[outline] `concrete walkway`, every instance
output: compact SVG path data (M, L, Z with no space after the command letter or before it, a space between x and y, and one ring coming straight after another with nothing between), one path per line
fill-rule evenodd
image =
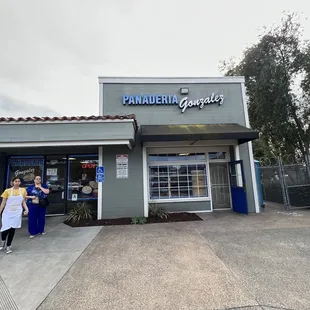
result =
M158 309L163 310L184 309L188 310L225 309L310 309L310 296L308 292L310 285L310 210L287 212L275 208L268 209L262 214L245 216L230 212L224 212L203 214L204 221L197 222L118 226L110 227L71 228L61 223L64 218L48 218L47 225L48 235L29 240L25 229L18 231L18 235L14 243L14 253L8 255L0 254L0 309L9 310L65 310L76 309L105 310Z
M205 221L197 222L146 225L138 226L104 227L38 309L43 310L94 309L122 310L141 309L145 310L152 309L170 310L175 309L201 310L210 309L310 309L310 297L309 293L310 281L310 211L286 212L275 210L268 212L264 214L245 216L230 212L204 214Z
M46 221L46 227L47 235L29 239L27 229L27 220L24 220L22 229L17 230L15 238L12 245L14 252L10 254L0 253L0 310L35 310L42 302L62 278L101 229L101 227L82 228L74 229L62 223L65 217L48 217Z

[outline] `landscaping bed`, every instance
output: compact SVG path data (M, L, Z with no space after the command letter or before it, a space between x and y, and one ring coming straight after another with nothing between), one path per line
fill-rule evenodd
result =
M110 219L94 220L96 219L88 220L83 219L75 223L65 221L64 223L72 227L81 227L98 226L102 226L125 225L142 224L161 223L178 222L193 221L203 221L197 214L193 213L188 213L184 212L182 213L169 213L167 218L154 217L144 218L144 223L136 223L132 220L136 218L124 218Z

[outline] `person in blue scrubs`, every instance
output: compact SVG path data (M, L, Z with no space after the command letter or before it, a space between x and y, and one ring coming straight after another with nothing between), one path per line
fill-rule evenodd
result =
M41 176L36 176L34 180L34 184L29 186L27 189L28 209L29 209L28 220L28 229L31 239L35 237L38 233L44 235L46 234L44 230L45 226L46 207L42 207L39 203L39 198L46 198L49 193L49 190L46 184L42 184Z

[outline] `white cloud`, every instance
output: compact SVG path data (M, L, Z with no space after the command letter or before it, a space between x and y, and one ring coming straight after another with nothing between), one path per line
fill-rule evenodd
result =
M11 98L16 98L32 105L41 107L41 111L54 110L63 115L83 115L98 114L98 76L219 76L219 62L234 56L240 56L245 47L256 41L258 29L265 25L269 26L280 21L283 10L298 12L309 12L310 5L305 0L261 1L235 0L210 1L202 0L183 1L169 0L57 0L52 1L32 0L0 0L0 93ZM304 20L305 35L308 39L310 35L310 22Z
M38 117L47 116L60 116L60 113L56 112L56 111L43 106L38 106L29 104L26 102L6 96L7 95L0 95L0 117L27 117L40 116Z

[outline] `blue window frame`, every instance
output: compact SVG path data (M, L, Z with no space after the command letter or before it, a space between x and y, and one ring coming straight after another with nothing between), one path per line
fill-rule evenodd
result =
M12 186L11 182L14 177L20 177L21 181L21 187L27 188L29 185L33 184L35 176L41 176L43 181L44 173L45 162L43 156L13 156L8 159L7 175L6 186L7 188Z

